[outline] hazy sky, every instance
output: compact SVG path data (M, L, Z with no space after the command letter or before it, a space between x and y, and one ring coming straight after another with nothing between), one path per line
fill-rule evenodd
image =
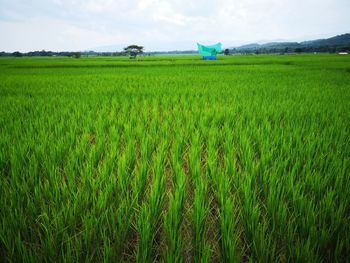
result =
M8 51L51 50L55 51L64 50L87 50L97 47L114 45L110 49L120 49L129 44L137 44L144 45L147 51L158 50L195 49L195 42L201 42L208 44L222 42L225 47L259 41L280 40L305 40L332 36L338 34L350 32L350 0L220 0L214 1L196 0L21 0L0 0L0 50Z

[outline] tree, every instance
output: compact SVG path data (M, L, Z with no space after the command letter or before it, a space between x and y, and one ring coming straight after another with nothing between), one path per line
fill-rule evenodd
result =
M74 52L72 55L73 58L77 58L77 59L81 57L81 53L79 52Z
M13 52L12 55L12 56L17 57L21 57L24 55L20 52L16 51L17 52Z
M136 56L142 54L143 52L144 47L143 46L133 45L129 45L129 46L124 48L124 52L130 56L130 58L136 58Z
M224 51L224 55L226 55L226 56L230 54L230 53L229 49L225 49Z

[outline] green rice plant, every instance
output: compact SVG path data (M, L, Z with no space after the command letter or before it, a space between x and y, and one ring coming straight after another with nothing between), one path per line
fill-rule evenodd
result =
M194 236L193 240L194 254L194 262L208 262L210 255L210 247L207 241L208 228L206 224L206 220L209 208L209 201L207 197L207 179L201 175L200 158L200 153L201 145L200 136L198 132L194 134L192 142L189 159L191 177L195 188L194 191L193 209L192 213L194 228Z
M238 211L238 201L236 200L239 196L231 194L231 187L235 172L233 168L234 157L233 152L233 147L232 134L226 131L225 136L225 143L224 152L225 150L224 163L225 169L223 170L217 168L218 164L217 139L219 135L217 130L212 130L209 137L208 156L208 166L210 175L214 183L217 202L219 203L220 239L220 245L222 260L226 262L239 262L237 254L239 237L238 226L239 219L240 217Z
M276 244L272 237L268 235L269 227L261 212L262 208L257 196L258 195L255 183L255 173L252 161L254 159L252 149L248 138L241 136L240 140L241 144L241 160L244 171L242 174L242 180L241 184L243 195L243 219L245 223L246 235L248 239L249 249L251 252L254 259L270 262L275 261L276 253Z
M162 208L164 200L165 181L164 170L164 155L166 148L166 144L159 145L159 150L155 157L155 161L153 173L153 180L149 194L147 203L146 201L141 208L139 218L137 224L137 228L139 235L139 242L137 250L136 259L137 262L148 262L152 261L152 250L155 239L156 231L156 227L159 222L161 218Z
M184 203L186 184L186 178L181 166L182 143L180 138L176 137L175 140L172 151L172 166L174 176L173 179L173 186L174 188L173 193L169 192L169 205L168 210L164 217L164 226L165 232L167 236L167 248L165 258L167 262L182 262L182 252L183 240L181 234L180 228L183 221L183 215Z

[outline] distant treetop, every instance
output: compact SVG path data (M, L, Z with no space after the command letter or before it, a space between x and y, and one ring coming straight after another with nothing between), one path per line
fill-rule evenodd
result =
M134 45L130 45L124 48L124 52L130 56L130 58L136 58L136 56L142 54L143 52L144 47L142 46Z

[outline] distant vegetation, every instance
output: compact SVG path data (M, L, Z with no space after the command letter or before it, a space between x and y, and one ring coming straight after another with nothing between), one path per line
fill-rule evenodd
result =
M260 54L277 53L281 54L288 53L336 53L345 51L350 52L350 33L337 36L331 38L300 42L277 42L262 44L254 43L237 47L227 48L221 53L225 55L234 54ZM12 53L6 52L0 52L0 56L11 56L15 57L28 56L61 56L76 57L77 52L84 56L128 56L132 58L136 58L136 56L143 54L143 55L174 54L197 54L198 50L182 50L166 51L144 52L144 47L136 45L127 46L123 51L109 52L97 52L93 51L73 52L56 52L41 50L43 51L35 51L23 53L17 51Z
M118 52L120 51L110 52L97 52L93 51L71 52L59 52L47 51L44 50L40 51L35 51L27 52L23 53L18 51L14 52L0 52L0 57L21 57L25 56L29 57L40 56L50 56L71 57L75 57L76 52L81 54L81 56L114 56L118 57L120 56L124 56L136 57L136 56L141 55L147 56L151 55L170 54L168 55L177 54L196 54L199 52L195 50L183 51L166 51L144 52L138 53L136 54L138 55L134 56L135 53L133 53L129 52L129 50Z

